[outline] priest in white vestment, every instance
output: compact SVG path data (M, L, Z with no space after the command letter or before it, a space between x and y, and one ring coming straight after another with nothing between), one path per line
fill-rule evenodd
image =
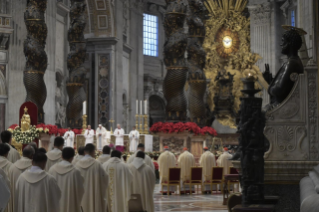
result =
M53 176L44 171L46 165L47 157L43 152L39 152L34 155L32 163L32 167L21 174L17 181L16 186L14 204L15 204L15 208L14 212L60 212L59 205L60 200L61 196L61 192L56 180Z
M91 125L88 125L88 127L85 131L84 135L85 139L86 139L85 144L92 143L94 142L94 134L95 136L94 131L95 130L91 129Z
M108 146L104 146L103 149L103 154L99 156L96 160L102 164L109 160L111 157L110 152L111 154L111 148Z
M223 173L224 175L229 174L229 167L233 166L232 165L232 163L230 159L232 158L232 155L228 152L228 148L226 146L223 151L223 154L219 156L219 158L217 160L217 164L219 167L223 167L224 169L223 168Z
M130 150L128 151L133 152L135 152L137 150L137 146L139 142L139 139L140 135L138 131L136 129L134 125L133 128L129 135L130 145Z
M83 146L78 148L78 153L74 158L72 162L73 166L74 165L85 156L84 149L85 151L85 147Z
M212 167L214 167L216 166L216 162L215 155L209 151L210 150L206 147L204 148L204 152L201 156L199 161L200 165L203 169L203 180L206 182L208 182L212 180ZM204 192L209 193L211 193L211 189L210 185L205 185ZM212 189L214 189L213 187Z
M106 144L107 146L107 131L105 127L103 127L100 123L99 126L96 130L96 135L97 149L98 151L102 151L102 149Z
M20 155L18 151L10 145L13 145L11 144L12 138L12 133L10 131L4 130L6 131L1 132L1 137L2 143L4 143L8 146L10 147L10 151L7 158L11 163L13 163L20 159Z
M10 168L8 174L9 179L11 183L11 197L9 207L9 211L14 211L14 206L15 193L15 189L16 183L19 177L25 170L29 169L32 165L32 160L35 153L35 152L34 148L30 145L27 145L23 150L23 157L19 160L14 163Z
M141 151L139 151L134 159L131 164L129 164L130 169L133 176L132 190L132 194L140 194L141 196L142 201L143 209L148 212L154 212L155 208L154 207L154 202L153 195L156 181L155 179L155 175L154 170L149 167L149 166L145 164L145 153Z
M81 212L81 204L84 192L84 179L81 174L79 170L75 168L73 164L71 163L75 155L75 150L71 147L67 147L62 150L62 161L56 164L50 168L49 172L57 181L59 187L62 193L60 203L60 212Z
M117 150L113 150L111 154L111 159L104 163L103 167L107 174L109 178L109 182L107 191L108 207L108 211L117 212L129 212L128 207L128 202L131 196L131 190L132 176L131 172L129 168L121 159L121 152Z
M139 145L138 143L137 150L134 154L130 156L127 162L128 163L132 163L134 159L135 158L137 153L140 151L145 152L145 145L141 143ZM151 169L155 171L155 167L153 162L151 158L149 158L151 157L145 154L145 164L149 166Z
M11 151L9 146L6 144L1 143L0 146L0 167L6 174L7 177L8 175L8 173L10 168L12 164L7 158L10 151Z
M160 155L157 161L158 161L160 176L160 183L163 182L167 182L169 175L169 168L173 168L176 167L176 158L174 154L169 151L169 147L168 146L164 146L165 151L162 153ZM167 186L163 186L163 190L160 192L167 195ZM173 193L176 189L176 187L174 186L170 186L170 193Z
M119 152L124 152L124 133L125 135L124 129L122 129L120 124L117 124L117 128L114 132L114 136L116 137L116 143L115 141L116 150L121 151Z
M184 147L183 150L184 151L178 158L178 165L181 169L181 186L182 184L181 191L183 193L190 193L190 190L189 185L183 185L184 183L185 181L189 181L191 178L191 167L194 167L195 165L195 159L193 155L193 154L190 153L186 147ZM194 189L195 188L192 188L192 192L195 192Z
M8 204L10 197L10 185L3 170L1 168L0 171L0 212L6 211L7 209Z
M75 136L74 132L72 131L70 127L69 126L67 133L66 131L63 137L65 141L65 145L63 146L67 147L71 147L74 148Z
M74 165L81 173L84 178L84 194L81 205L82 205L83 212L105 212L106 210L107 201L106 194L108 182L108 177L105 172L102 166L99 162L95 160L95 153L96 147L92 144L87 144L85 147L85 156Z
M54 141L54 146L53 150L50 151L46 154L48 158L45 169L45 171L49 171L50 168L55 164L61 161L62 159L62 150L64 146L64 140L63 138L59 136L60 137L56 137Z

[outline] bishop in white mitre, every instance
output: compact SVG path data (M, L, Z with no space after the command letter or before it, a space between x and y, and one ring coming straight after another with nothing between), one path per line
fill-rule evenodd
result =
M69 126L67 133L66 131L63 137L65 141L65 145L63 146L67 147L71 147L74 148L75 135L73 131L72 131L70 127Z
M23 157L19 160L14 163L10 168L8 173L8 177L11 183L11 197L9 205L9 211L14 211L15 205L12 203L14 203L15 195L15 189L16 183L19 177L25 170L29 169L32 165L32 160L35 153L35 152L34 148L30 145L27 145L23 150Z
M7 144L0 143L0 167L6 174L7 177L8 175L8 173L10 168L12 164L7 158L9 153L9 151L11 151L9 146L5 145Z
M99 126L96 130L96 138L97 146L97 150L102 151L103 146L107 145L107 131L105 127L103 127L100 123Z
M82 176L80 171L74 167L75 166L71 163L75 155L74 149L70 147L67 147L62 150L62 161L56 164L50 168L49 173L56 179L62 194L60 202L60 212L81 212L81 204L84 192L84 179Z
M233 166L232 165L232 163L230 159L232 158L232 155L228 152L228 148L226 146L223 150L223 154L221 154L217 160L217 164L219 167L223 167L224 169L223 168L223 173L224 175L229 174L229 167Z
M35 211L44 212L56 212L60 211L59 204L61 196L61 191L59 187L55 178L43 170L46 165L47 157L44 153L38 152L34 155L32 163L32 167L21 174L17 181L16 186L14 204L15 204L15 208L14 212L31 212Z
M204 148L204 152L201 156L199 161L200 165L203 169L203 178L204 182L208 182L212 180L212 168L216 166L216 162L215 155L209 151L210 150L206 147ZM204 192L209 193L211 193L211 189L213 190L217 188L211 188L210 185L205 185ZM213 186L215 186L214 184Z
M161 183L162 182L167 182L169 175L169 168L173 168L176 167L176 158L174 154L169 151L169 147L168 146L164 146L164 150L166 150L162 153L161 153L158 159L159 168L160 176L160 185ZM161 193L166 194L167 194L167 186L163 186L162 189ZM170 186L169 191L171 193L175 191L176 189L176 187L172 186Z
M2 169L0 168L0 201L0 211L7 211L7 208L10 197L10 182L8 180L6 175Z
M121 152L125 151L124 150L124 133L125 135L124 129L122 129L120 124L117 124L117 128L114 132L114 135L116 138L115 146L116 144L116 150L120 151Z
M130 156L127 162L128 164L132 163L134 159L139 151L145 152L145 145L141 143L139 145L138 143L137 150L134 154ZM146 165L148 165L151 169L155 171L154 163L153 162L151 158L147 155L145 155L144 160Z
M178 158L178 165L181 169L181 183L182 185L185 181L189 181L191 178L191 167L194 167L195 165L195 159L193 155L193 154L190 153L186 147L184 147L183 150L184 151ZM181 187L182 189L181 188L182 193L190 193L190 187L187 185L185 185ZM192 186L192 190L194 193L194 189Z
M133 128L129 135L130 145L130 150L128 151L133 152L135 152L137 150L137 146L139 142L139 139L140 135L138 131L136 129L134 125Z
M2 143L5 143L9 148L10 146L10 151L7 157L8 160L12 163L13 163L20 159L20 155L18 151L14 148L11 146L12 138L12 133L10 131L6 130L2 132L1 133L1 137Z
M74 165L81 173L84 178L84 188L85 190L81 205L82 205L83 212L102 212L106 211L106 207L107 203L106 194L108 182L108 178L102 166L99 162L95 160L95 146L92 144L87 144L85 147L85 156Z
M88 125L88 127L85 131L84 135L85 139L86 139L85 144L92 143L94 142L94 131L95 130L91 129L91 125Z
M102 164L109 160L111 157L110 152L111 154L111 148L108 146L104 146L103 149L103 154L99 156L96 160Z
M54 141L54 149L50 151L46 154L48 158L45 169L45 171L49 171L50 168L55 164L61 161L62 159L62 150L64 146L64 139L61 137L56 137Z
M121 159L121 152L117 150L113 150L111 154L111 159L110 159L102 165L104 169L109 178L109 182L107 195L108 203L108 211L119 212L129 212L128 207L128 202L131 197L131 190L132 176L131 172L129 168Z
M155 178L154 170L147 165L145 163L145 153L141 151L139 151L134 159L131 164L129 164L130 169L133 176L132 190L132 194L140 194L144 211L150 212L154 212L154 202L153 195L156 181Z

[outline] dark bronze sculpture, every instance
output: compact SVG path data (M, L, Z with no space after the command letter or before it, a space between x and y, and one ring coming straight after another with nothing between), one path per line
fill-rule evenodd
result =
M24 14L24 20L26 25L27 31L27 37L24 43L24 52L26 59L26 65L24 69L24 77L23 79L26 90L27 95L25 101L30 101L37 105L38 111L38 123L44 123L44 113L43 106L46 100L47 94L46 86L44 80L44 76L47 66L47 62L48 60L47 55L44 49L45 47L47 35L47 26L45 22L44 16L47 6L47 0L28 0L26 10Z
M83 33L86 25L85 14L84 14L86 6L85 0L71 0L70 23L70 28L68 32L68 39L70 47L70 52L67 59L67 65L69 72L69 78L67 84L67 91L69 98L69 100L66 111L67 117L67 123L68 127L77 128L82 128L82 111L83 103L86 99L85 92L83 86L85 81L86 71L85 67L82 65L85 61L86 53L86 44Z

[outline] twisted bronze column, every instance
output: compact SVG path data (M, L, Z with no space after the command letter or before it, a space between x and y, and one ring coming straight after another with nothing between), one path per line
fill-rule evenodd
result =
M44 80L44 76L47 66L47 55L44 49L45 47L47 35L47 26L45 22L44 16L47 6L47 0L28 0L26 10L24 14L24 20L26 25L27 31L27 37L24 42L24 52L26 59L26 65L24 69L24 77L23 79L26 90L27 95L25 101L30 101L37 105L38 109L38 123L44 123L44 113L43 106L46 100L47 94L46 86Z
M86 71L83 65L85 61L86 51L86 44L83 33L85 28L86 22L84 14L86 6L85 0L71 0L70 21L70 27L68 33L68 39L70 47L70 52L67 59L67 65L69 72L69 78L67 84L67 92L69 97L69 101L66 110L68 127L75 128L82 128L82 111L83 103L86 99L85 92L83 86L85 81Z

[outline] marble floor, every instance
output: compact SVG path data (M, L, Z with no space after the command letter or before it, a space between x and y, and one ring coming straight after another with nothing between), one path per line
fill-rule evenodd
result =
M155 190L154 199L155 208L155 212L165 212L169 211L188 212L224 212L228 212L226 206L222 205L222 194L215 194L211 195L211 194L204 195L200 194L186 195L178 195L174 194L169 196L160 194L160 187L157 183Z

